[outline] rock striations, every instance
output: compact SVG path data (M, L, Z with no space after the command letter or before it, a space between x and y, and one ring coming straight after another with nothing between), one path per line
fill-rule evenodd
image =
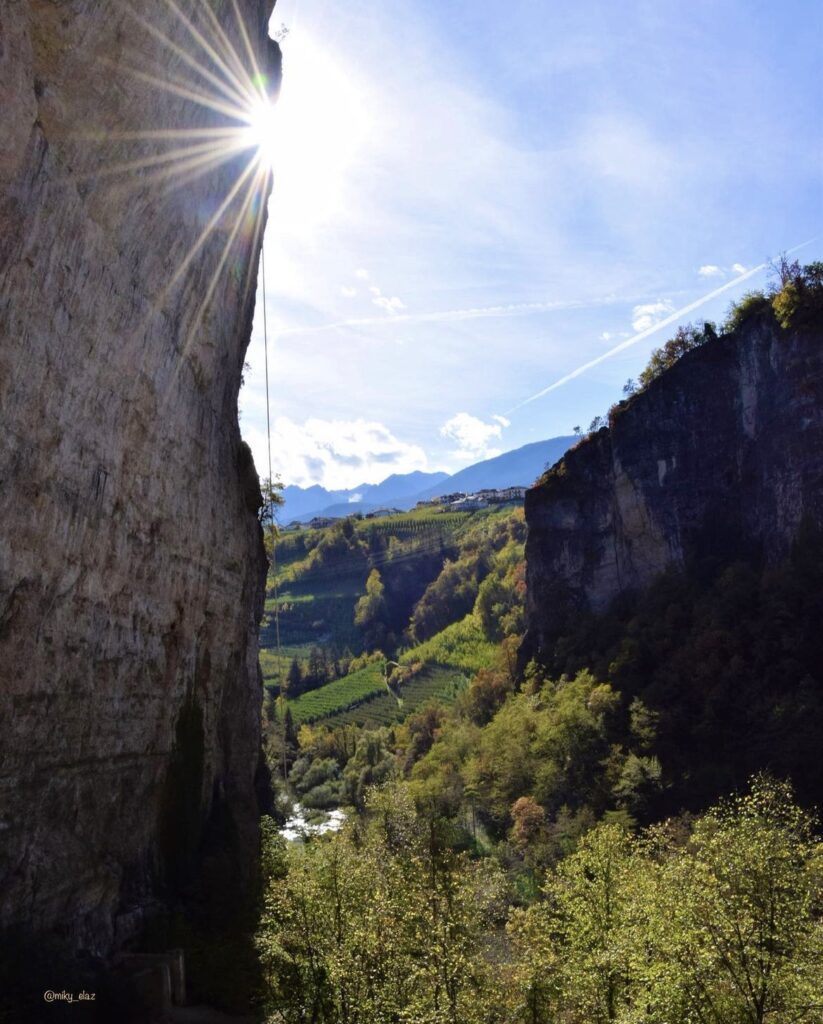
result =
M227 161L196 177L192 160L170 181L156 173L169 165L152 156L196 141L196 135L141 137L136 133L210 129L227 123L221 105L193 102L215 84L188 59L208 60L191 29L278 75L278 50L266 41L268 0L138 5L22 0L0 5L0 107L3 112L0 196L0 928L57 933L75 947L103 956L138 932L150 908L181 891L196 873L210 834L233 835L232 864L239 874L255 850L261 692L256 645L265 561L257 512L260 498L256 472L238 431L237 396L251 325L259 235L249 229L255 209L237 222L243 191L225 205L243 162ZM195 83L169 92L154 81ZM151 25L129 12L144 8ZM234 10L245 19L248 47Z
M759 554L771 562L785 555L804 517L823 524L823 352L820 328L780 329L772 317L763 315L748 321L734 334L709 343L688 354L646 389L614 410L609 426L570 451L527 495L528 634L523 654L541 656L581 610L603 611L618 594L643 587L668 566Z

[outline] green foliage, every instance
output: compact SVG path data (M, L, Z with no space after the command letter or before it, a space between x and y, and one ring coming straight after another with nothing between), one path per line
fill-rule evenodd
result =
M611 802L609 773L602 770L611 753L612 725L618 713L619 697L609 686L600 684L588 672L581 672L575 679L546 684L538 694L516 694L507 701L480 734L475 751L465 770L492 818L501 823L507 822L512 804L521 796L529 795L553 815L564 805L575 807L587 804L602 812Z
M637 981L648 984L647 1006L659 1015L723 1024L727 1021L818 1021L823 1010L823 934L819 914L823 892L821 844L814 836L814 821L793 804L788 786L758 779L750 794L717 807L696 823L687 848L658 854L645 900L652 926L648 932L649 950L635 954Z
M706 322L700 326L691 324L679 327L674 337L668 341L660 348L653 351L648 364L638 377L639 389L646 389L652 381L667 371L685 354L716 338L717 334L713 324Z
M430 583L415 607L410 620L409 633L413 641L420 642L428 639L471 611L477 594L480 569L477 558L464 558L457 562L447 559L437 579Z
M480 585L474 609L486 637L493 642L500 642L506 637L521 635L525 630L525 563L522 546L512 541L497 557L492 571Z
M603 823L589 830L572 853L546 873L540 898L522 907L498 863L459 852L467 839L422 787L396 783L370 791L363 814L337 834L287 848L268 830L263 856L269 881L257 942L266 981L266 1010L286 1022L469 1024L647 1024L817 1024L823 1004L823 848L812 818L795 805L786 785L759 778L749 794L717 806L695 822L671 821L636 836L620 824ZM513 813L515 846L529 848L548 826L544 810L534 799L520 798ZM379 763L383 747L376 743L372 759ZM471 732L460 743L471 746Z
M473 612L460 621L450 625L430 639L403 653L400 657L401 664L411 664L415 662L433 663L450 666L469 672L475 672L492 664L495 654L495 647L485 637L479 618Z
M820 631L823 614L823 536L817 527L804 527L789 559L768 568L743 559L720 570L706 564L664 574L643 596L618 601L606 615L578 617L574 632L561 637L547 653L545 669L553 677L589 666L598 678L609 678L629 701L642 701L643 714L632 713L633 748L639 756L659 759L662 786L653 792L646 787L636 803L623 797L623 805L645 820L686 807L698 810L765 765L794 782L804 802L817 802L823 789L823 767L819 755L819 738L823 731L823 654ZM657 767L647 764L649 782Z
M275 522L276 510L284 504L282 492L284 485L281 479L278 477L273 480L266 478L260 482L262 502L258 517L261 524L265 527L273 526Z
M402 1020L430 1024L473 1024L487 1019L479 995L493 989L494 970L483 954L484 936L502 907L503 879L491 865L474 862L452 851L440 821L418 815L402 790L391 788L373 793L368 824L352 826L328 840L288 849L285 875L268 888L258 942L267 982L267 1010L287 1023L308 1021L356 1024L390 1024Z
M814 263L803 267L796 261L790 262L784 255L772 269L777 281L770 293L772 309L780 326L787 329L804 323L823 314L823 263Z
M768 310L770 305L768 297L761 291L749 291L730 306L723 327L723 333L730 333L736 330L753 317L760 315Z
M546 881L544 902L513 914L508 927L515 951L514 980L523 1021L585 1024L615 1021L631 1024L653 1020L701 1024L817 1022L823 1000L823 978L819 970L823 939L820 916L822 843L814 839L811 820L793 804L787 787L763 780L756 782L751 794L712 811L696 822L691 837L673 825L660 827L638 838L613 825L598 825Z
M354 610L354 623L363 632L365 648L369 649L383 646L386 634L386 629L383 622L386 610L385 589L379 572L376 568L371 570L366 582L366 593L358 600Z

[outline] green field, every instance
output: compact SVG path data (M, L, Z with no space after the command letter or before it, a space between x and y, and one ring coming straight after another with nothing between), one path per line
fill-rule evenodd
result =
M348 675L302 695L296 699L289 701L289 709L296 724L312 722L340 711L345 711L371 696L386 693L382 663L373 663Z
M465 687L467 680L465 676L446 666L433 665L428 667L402 687L400 691L402 703L384 689L374 696L365 700L354 707L323 718L321 724L334 728L346 724L373 726L391 725L401 721L418 710L426 703L433 700L443 704L452 704L461 690Z
M328 573L303 577L296 581L283 582L278 588L281 648L300 648L320 643L333 643L343 650L346 646L357 649L359 639L354 622L354 606L364 591L365 573L351 573L344 575L332 575ZM276 646L275 600L271 586L267 592L264 621L261 625L261 648L273 650Z

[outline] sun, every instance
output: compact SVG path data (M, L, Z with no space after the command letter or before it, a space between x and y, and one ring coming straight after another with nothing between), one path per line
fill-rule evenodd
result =
M277 163L277 152L276 137L277 131L276 106L265 96L258 96L251 99L244 116L244 123L239 129L239 140L249 149L253 151L257 160L263 169L274 171Z
M362 166L363 142L370 129L374 100L348 64L336 59L304 32L290 34L283 60L286 66L281 89L279 61L265 68L266 50L253 43L252 28L245 23L238 0L229 0L235 18L231 33L220 23L209 0L201 0L185 14L174 0L165 0L180 22L170 36L131 5L127 12L142 32L160 44L154 63L143 60L142 54L116 61L118 70L186 102L181 109L208 112L209 118L193 116L183 125L146 124L139 130L87 134L91 142L115 145L120 161L99 162L90 176L96 180L119 177L122 188L156 188L160 193L187 188L204 176L225 168L208 219L165 283L164 295L177 287L216 232L222 239L222 252L202 293L199 311L193 319L192 337L239 244L258 249L268 211L280 237L311 242L316 227L346 216L351 205L350 179ZM254 269L250 262L242 286L248 291L254 284Z
M273 168L274 184L271 207L278 234L308 238L315 228L345 215L351 203L349 183L362 167L365 147L372 134L374 102L365 83L359 80L356 70L333 55L306 31L290 33L284 47L284 77L276 106L267 113L264 107L254 106L250 118L263 161Z

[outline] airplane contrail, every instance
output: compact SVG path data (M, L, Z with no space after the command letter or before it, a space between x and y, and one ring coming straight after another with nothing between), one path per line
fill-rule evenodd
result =
M590 300L559 300L551 302L539 302L512 304L422 313L400 313L389 316L363 318L342 320L314 326L303 326L283 329L279 333L280 337L310 334L345 328L380 325L381 326L394 326L399 324L452 322L468 320L501 317L509 317L614 304L620 300L614 295L602 298Z
M643 340L663 328L672 324L728 290L752 277L766 268L769 264L764 262L740 275L696 300L682 307L652 326L639 332L597 357L583 364L550 385L544 388L505 411L507 416L562 386L608 359ZM794 253L815 241L818 236L786 251L786 256Z

